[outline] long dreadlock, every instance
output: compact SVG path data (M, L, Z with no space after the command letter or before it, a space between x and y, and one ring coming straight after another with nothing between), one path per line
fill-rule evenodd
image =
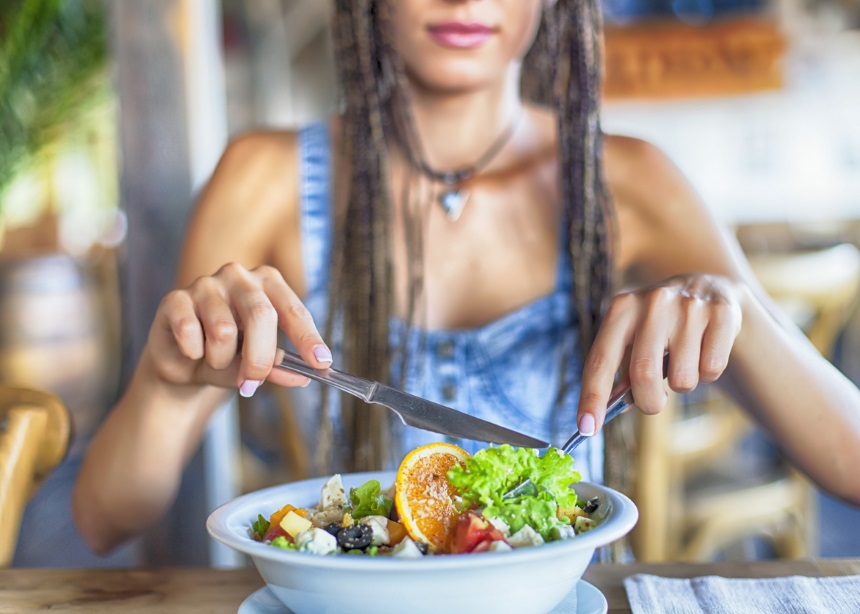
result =
M403 68L392 48L391 5L385 0L336 0L334 26L337 65L343 98L343 117L335 184L336 206L331 283L331 306L326 335L338 330L344 368L369 379L388 381L391 371L389 325L394 303L390 241L392 236L387 144L395 140L403 147L416 147ZM602 172L602 135L599 124L601 73L601 19L596 0L558 0L547 12L535 41L524 62L522 91L526 98L555 109L558 119L560 183L563 222L567 226L574 277L571 300L577 311L581 350L584 354L590 346L612 288L611 236L612 218ZM343 468L351 470L375 469L387 464L392 446L389 416L349 397L342 399L343 447L350 452ZM420 237L414 203L418 201L406 188L403 194L410 277L407 322L414 322L423 286ZM617 459L609 457L606 464L606 482L618 484ZM611 427L607 429L607 451L617 449ZM323 436L319 450L328 455ZM561 369L568 369L570 360L564 360Z

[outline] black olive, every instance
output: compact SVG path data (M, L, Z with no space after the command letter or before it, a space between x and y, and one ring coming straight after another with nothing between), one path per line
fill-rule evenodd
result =
M356 549L361 549L367 547L371 542L373 535L373 531L371 527L365 524L356 524L349 527L342 528L336 537L338 545L345 550Z
M421 554L425 555L428 553L429 547L427 543L419 541L418 541L414 543L418 549L421 553Z
M584 506L583 511L590 514L597 510L599 506L600 502L598 497L594 497L589 500L585 507Z
M336 537L342 528L341 524L338 522L331 522L323 529L330 534Z

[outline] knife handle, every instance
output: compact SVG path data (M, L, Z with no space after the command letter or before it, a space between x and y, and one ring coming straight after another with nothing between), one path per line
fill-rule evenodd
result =
M311 379L338 389L362 399L368 403L377 383L345 373L332 368L317 369L308 364L299 355L282 349L284 355L280 362L275 363L275 367L303 375Z

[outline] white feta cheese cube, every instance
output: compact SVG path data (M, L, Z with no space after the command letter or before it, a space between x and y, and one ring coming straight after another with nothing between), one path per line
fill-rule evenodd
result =
M398 558L420 558L424 556L418 548L414 541L408 537L405 537L401 542L392 548L391 555Z
M587 531L596 526L596 522L589 518L582 516L578 516L575 521L574 526L576 533L581 533Z
M322 555L330 554L336 551L337 547L336 538L325 530L317 528L314 528L300 533L294 538L299 551Z
M390 544L390 534L388 528L388 519L380 515L371 515L360 518L360 522L368 526L372 529L373 533L371 540L371 545L377 546Z
M504 541L500 540L496 540L491 543L488 550L490 552L504 552L511 551L512 547Z
M551 537L555 540L560 540L569 539L575 537L574 527L570 525L564 524L557 524L552 530Z
M503 519L495 517L485 517L487 521L495 528L505 535L506 537L510 535L510 527Z
M508 539L509 544L514 548L542 545L545 542L541 535L534 530L530 525L524 525L521 529L511 535Z
M340 474L334 474L324 485L321 492L319 507L320 510L324 510L336 508L343 509L347 504L347 499Z

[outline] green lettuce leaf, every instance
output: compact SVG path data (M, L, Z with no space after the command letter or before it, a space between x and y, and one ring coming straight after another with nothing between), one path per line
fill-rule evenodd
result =
M552 541L555 534L552 529L560 524L570 524L566 519L558 519L556 515L558 505L548 492L541 492L535 497L521 497L510 500L491 503L482 510L483 515L488 518L498 518L504 521L510 528L511 533L515 533L527 524L541 534L545 541Z
M258 520L252 523L252 529L255 534L262 540L266 534L269 528L270 523L265 517L258 513Z
M353 507L350 513L353 518L359 518L371 515L380 515L388 517L393 503L390 499L382 496L380 483L375 480L370 480L361 486L350 489L349 496Z
M466 507L482 507L484 517L502 519L514 533L527 523L547 540L551 540L554 526L570 523L566 518L558 519L556 515L559 506L569 510L577 501L576 493L570 486L581 479L580 473L573 469L573 458L557 448L551 448L541 457L536 450L525 448L514 448L508 444L480 450L461 465L455 465L447 474L449 481L458 489ZM538 496L522 496L502 501L502 495L526 479L530 479L538 488Z

